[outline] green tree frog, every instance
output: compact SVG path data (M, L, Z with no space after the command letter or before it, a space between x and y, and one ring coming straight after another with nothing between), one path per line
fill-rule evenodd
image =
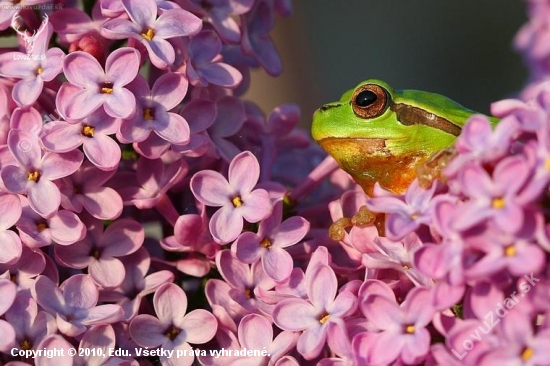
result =
M336 160L342 169L349 173L368 195L372 195L372 190L375 182L379 182L382 187L396 193L403 193L416 176L416 167L425 162L437 153L452 146L466 120L475 112L464 107L446 97L432 93L414 90L394 90L385 82L371 78L345 93L339 101L323 105L315 112L312 127L312 134L317 143ZM497 119L493 118L491 122L496 123Z

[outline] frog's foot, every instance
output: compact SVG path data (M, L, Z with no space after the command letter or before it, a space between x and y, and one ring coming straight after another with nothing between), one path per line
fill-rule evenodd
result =
M452 147L441 150L433 155L425 162L417 166L416 171L417 176L420 187L426 189L430 187L435 180L439 180L444 181L445 179L443 172L449 163L457 154L456 150Z
M347 230L354 226L361 227L365 227L370 225L375 224L377 228L379 233L383 233L384 221L384 215L376 214L368 210L366 206L362 206L357 213L350 218L346 217L339 219L330 226L329 231L329 236L332 240L339 241L343 240Z

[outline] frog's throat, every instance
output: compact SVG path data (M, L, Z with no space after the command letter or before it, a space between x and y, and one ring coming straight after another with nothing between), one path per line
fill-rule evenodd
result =
M416 176L416 166L427 160L430 156L426 153L419 151L396 156L387 148L385 139L371 138L334 138L330 137L318 141L321 147L336 160L342 169L351 175L367 194L372 195L374 183L379 182L382 187L396 193L403 193Z

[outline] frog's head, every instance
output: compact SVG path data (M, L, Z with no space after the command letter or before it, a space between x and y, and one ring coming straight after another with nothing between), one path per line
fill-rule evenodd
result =
M380 80L370 79L344 94L339 101L324 105L316 111L313 118L312 133L314 139L369 193L375 181L379 181L383 187L398 192L403 191L414 178L416 166L435 153L451 145L459 134L466 119L474 112L466 109L448 98L436 94L413 90L394 91L389 85Z

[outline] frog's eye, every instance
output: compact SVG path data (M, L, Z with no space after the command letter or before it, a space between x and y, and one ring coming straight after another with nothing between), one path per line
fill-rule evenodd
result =
M375 84L366 84L358 87L355 91L351 99L351 104L354 112L358 117L365 118L372 118L380 116L386 109L388 104L388 92L382 87Z

